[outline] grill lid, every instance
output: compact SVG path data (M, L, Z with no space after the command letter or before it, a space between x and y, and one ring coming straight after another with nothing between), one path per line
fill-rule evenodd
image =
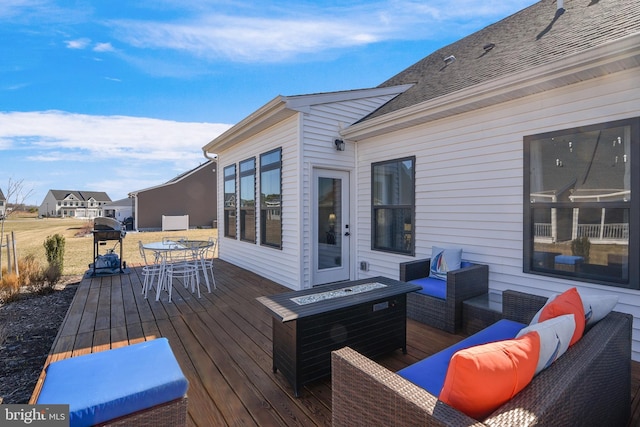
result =
M96 217L94 220L94 231L100 231L112 230L121 231L122 229L122 223L114 218L104 217Z

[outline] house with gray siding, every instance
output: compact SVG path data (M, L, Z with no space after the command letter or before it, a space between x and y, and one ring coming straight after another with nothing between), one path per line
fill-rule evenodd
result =
M216 227L217 209L216 161L207 161L194 168L162 184L144 189L131 192L127 195L132 201L132 205L134 222L133 226L135 230L144 231L155 231L163 229L163 217L189 217L184 228L209 228Z
M327 118L345 111L340 104L324 105L321 118L335 133L317 132L318 126L297 126L313 116L313 108L271 123L254 133L249 133L249 118L203 148L218 155L221 169L228 168L228 188L220 181L220 216L226 208L231 232L221 228L219 256L296 290L342 278L318 273L336 271L345 264L348 279L384 276L398 279L401 262L430 257L432 246L462 248L464 260L489 265L489 292L496 297L504 290L511 289L547 296L576 286L583 293L620 296L616 310L640 317L640 202L630 195L640 187L640 38L640 3L636 1L544 0L430 54L372 90L389 89L399 91L372 110L331 122ZM281 247L267 251L261 240L264 215L259 195L251 207L240 199L242 162L282 146ZM255 242L242 240L237 227L249 210L256 218ZM633 332L633 358L640 361L640 324L636 320ZM262 169L257 162L253 174L258 189ZM241 257L248 249L255 256Z

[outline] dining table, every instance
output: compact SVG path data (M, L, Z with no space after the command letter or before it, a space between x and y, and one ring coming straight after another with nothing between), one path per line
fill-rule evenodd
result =
M198 240L178 239L174 240L164 239L161 241L151 242L143 244L143 248L154 253L154 259L161 264L161 271L156 292L156 302L160 297L160 293L163 288L166 277L166 265L175 254L180 254L179 256L183 258L189 256L194 260L199 272L203 272L208 291L211 292L209 279L205 265L205 260L202 254L204 253L206 249L214 245L214 242L209 240ZM199 273L196 277L198 287L200 283ZM166 285L171 287L171 284Z

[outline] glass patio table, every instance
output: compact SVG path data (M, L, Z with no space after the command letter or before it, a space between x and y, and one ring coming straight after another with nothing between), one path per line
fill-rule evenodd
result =
M160 293L164 288L165 284L167 263L173 253L185 252L184 256L191 255L198 269L198 272L202 271L204 275L208 290L210 291L210 285L208 275L205 268L205 260L201 255L205 249L213 246L214 242L206 240L165 240L143 244L144 249L154 252L156 260L159 260L161 267L160 277L156 292L156 302L160 297ZM198 287L200 283L199 273L196 277Z

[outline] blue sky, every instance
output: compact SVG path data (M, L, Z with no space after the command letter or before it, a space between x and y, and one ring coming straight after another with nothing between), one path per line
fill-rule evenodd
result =
M113 200L124 198L129 192L160 184L204 162L201 147L278 95L295 95L374 87L438 49L530 5L535 0L475 0L307 1L303 0L261 1L192 0L1 0L0 5L0 187L5 192L8 181L23 181L23 196L28 193L27 203L39 205L49 189L106 191Z

